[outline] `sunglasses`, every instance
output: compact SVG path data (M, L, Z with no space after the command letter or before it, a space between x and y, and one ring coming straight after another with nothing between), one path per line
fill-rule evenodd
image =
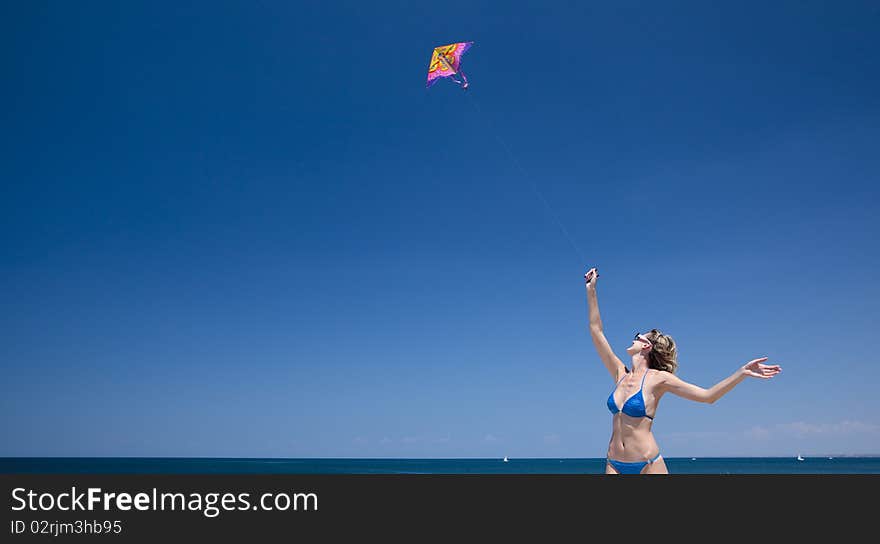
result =
M634 337L634 340L636 340L644 342L650 345L651 346L653 346L653 343L644 335L640 333L636 333Z

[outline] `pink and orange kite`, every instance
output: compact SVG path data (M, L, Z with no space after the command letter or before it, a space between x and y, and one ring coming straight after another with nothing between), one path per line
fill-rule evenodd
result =
M466 51L471 47L474 42L460 42L434 48L432 56L429 65L426 87L431 87L440 77L448 77L453 81L462 86L466 90L469 84L464 72L460 70L461 58ZM461 76L461 80L458 79L454 76Z

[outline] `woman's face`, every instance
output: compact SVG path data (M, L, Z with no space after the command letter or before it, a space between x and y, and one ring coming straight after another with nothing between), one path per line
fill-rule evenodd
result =
M647 350L652 347L652 343L644 334L640 333L636 333L634 337L631 345L627 349L627 353L631 356Z

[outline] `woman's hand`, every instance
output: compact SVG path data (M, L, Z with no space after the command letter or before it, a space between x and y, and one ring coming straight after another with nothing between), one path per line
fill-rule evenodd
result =
M595 289L596 283L599 276L596 268L591 268L584 276L587 289L590 290Z
M742 371L745 376L767 379L771 378L780 372L782 368L778 365L767 365L761 364L769 358L765 357L761 357L750 361L742 367Z

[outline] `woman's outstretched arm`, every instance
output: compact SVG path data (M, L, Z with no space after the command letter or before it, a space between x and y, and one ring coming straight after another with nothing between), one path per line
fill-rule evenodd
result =
M595 268L593 268L585 274L586 290L588 305L589 327L592 340L600 358L615 382L619 380L626 371L625 367L621 361L613 352L603 332L602 323L599 311L596 290L596 286L598 274Z
M778 365L766 365L762 363L769 358L761 357L750 361L740 368L736 372L707 389L698 386L684 381L673 374L665 372L661 373L662 379L657 385L658 392L669 392L686 399L707 403L714 403L747 377L754 377L768 380L780 372L782 368Z

